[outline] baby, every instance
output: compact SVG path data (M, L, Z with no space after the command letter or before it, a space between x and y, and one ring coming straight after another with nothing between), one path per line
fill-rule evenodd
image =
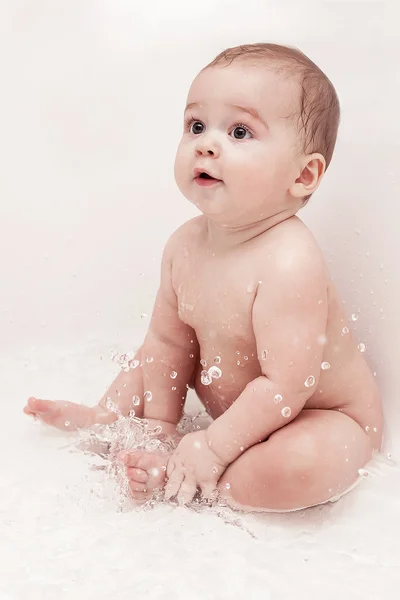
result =
M273 44L256 44L227 49L197 75L189 91L182 139L176 155L175 176L180 191L203 213L180 227L168 241L163 254L160 285L148 332L129 371L122 370L95 408L67 402L29 399L24 411L64 430L114 422L116 415L109 409L111 400L125 416L134 408L136 416L162 427L163 433L175 437L177 447L172 454L138 451L121 453L133 496L139 503L156 489L165 487L165 496L185 505L199 489L206 499L217 494L233 507L249 510L294 510L336 499L352 487L374 451L380 449L382 434L382 406L376 382L348 327L346 317L322 255L310 231L296 215L318 187L333 155L339 120L339 102L332 83L316 65L297 49ZM179 437L177 429L189 387L193 387L213 420L208 428Z

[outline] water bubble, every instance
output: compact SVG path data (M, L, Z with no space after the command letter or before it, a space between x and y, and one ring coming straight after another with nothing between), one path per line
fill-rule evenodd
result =
M215 366L213 366L209 368L208 373L213 379L218 379L222 376L222 372L220 368Z
M207 365L207 361L205 359L201 359L200 362L200 364L204 367L208 366Z
M248 360L248 356L245 355L244 358L245 362L246 361Z
M311 375L311 376L308 377L304 383L305 387L309 388L315 385L315 377Z
M366 470L362 468L360 468L359 470L358 468L358 473L360 476L365 478L369 476L370 475L369 471Z
M174 379L177 377L178 373L176 371L172 371L170 375L171 378Z
M64 425L67 427L68 427L72 424L68 421L65 421Z
M225 486L225 488L229 490L231 486L229 483L226 483Z
M140 397L136 395L134 396L133 397L132 402L134 406L136 406L140 405Z
M105 404L108 411L116 413L117 411L117 409L114 403L111 398L108 397Z
M236 354L239 355L240 355L240 351L236 351Z
M214 359L214 361L216 364L220 364L221 362L221 358L220 356L216 356Z
M241 364L239 360L238 360L236 364L238 365L236 366L240 366L240 364Z
M342 330L342 333L345 334L349 333L349 329L348 327L344 327Z
M177 389L175 386L171 388L172 391L176 391Z
M354 322L358 320L359 316L357 313L353 313L351 316L351 320Z
M373 430L376 434L377 432L378 431L376 427L374 427Z
M161 468L161 470L165 472L167 469L166 465L163 465Z
M194 358L194 354L191 353L189 356L190 358Z
M358 346L358 350L362 353L366 351L366 347L365 343L359 343Z
M321 368L322 370L326 370L330 369L331 366L330 363L325 361L321 364Z
M282 416L286 418L289 418L291 416L292 412L290 407L284 407L281 412Z
M206 386L210 385L212 382L212 378L208 371L204 370L201 373L201 383Z
M145 391L144 395L144 399L148 402L150 402L152 399L153 398L152 393L151 391Z
M277 404L281 402L282 402L283 398L281 394L276 394L274 398L274 403Z
M154 357L147 357L146 360L147 363L152 363L154 359L152 358Z

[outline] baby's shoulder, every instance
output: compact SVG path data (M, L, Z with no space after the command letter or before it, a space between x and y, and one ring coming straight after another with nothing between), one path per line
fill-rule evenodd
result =
M315 270L321 273L326 271L326 266L323 254L315 238L309 229L297 216L286 220L270 230L269 235L265 235L263 254L268 253L268 256L273 257L273 263L277 271L281 271L286 272L304 270Z
M188 245L193 245L202 233L204 230L204 218L202 215L193 218L185 222L174 231L169 238L166 245L165 250L169 255L174 255L178 250L181 254Z

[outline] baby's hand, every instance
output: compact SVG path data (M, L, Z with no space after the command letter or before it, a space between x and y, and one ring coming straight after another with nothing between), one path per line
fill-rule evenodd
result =
M216 485L228 465L222 463L221 459L210 449L207 439L206 431L200 431L187 434L183 437L174 453L169 460L167 468L167 474L168 482L165 489L165 497L167 500L176 495L179 504L184 505L192 500L198 487L201 489L202 493L205 498L213 498L216 492Z

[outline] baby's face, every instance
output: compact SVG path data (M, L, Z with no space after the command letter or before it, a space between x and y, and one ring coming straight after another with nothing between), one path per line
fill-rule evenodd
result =
M187 107L185 111L185 128L177 153L175 164L175 178L181 192L205 214L218 223L227 226L241 226L251 224L288 208L292 199L289 190L299 173L299 139L289 115L295 110L299 91L294 83L279 77L271 70L247 64L238 64L227 67L211 67L200 73L194 81L189 92ZM215 179L198 176L202 171Z

